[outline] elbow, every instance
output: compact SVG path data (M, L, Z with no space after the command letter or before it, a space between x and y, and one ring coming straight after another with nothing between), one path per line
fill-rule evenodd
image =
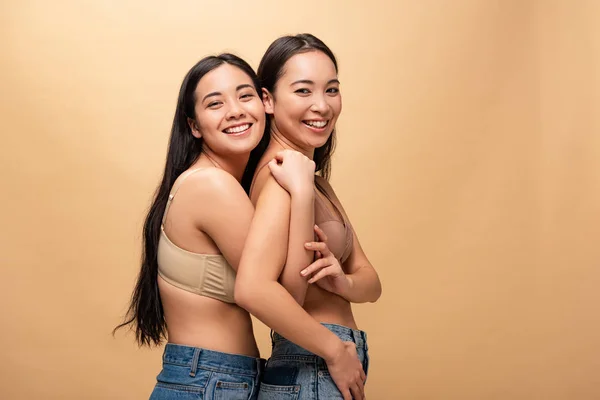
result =
M236 279L236 282L234 290L234 300L238 306L253 314L261 308L262 300L264 296L265 283L262 280L251 277L247 277L244 279Z
M234 290L234 300L238 306L243 308L248 311L251 303L252 303L252 299L253 295L251 290L248 289L252 286L250 284L243 281L237 278Z
M370 299L367 300L371 303L374 303L380 299L382 292L382 288L381 283L378 279L377 285L374 289Z
M378 301L381 296L382 292L381 287L379 287L379 288L374 294L374 295L370 301L372 303L376 303L374 302Z

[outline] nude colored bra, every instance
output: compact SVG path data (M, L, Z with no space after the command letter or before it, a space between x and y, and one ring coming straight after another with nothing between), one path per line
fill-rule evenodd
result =
M187 251L177 246L169 239L164 230L164 225L169 208L179 188L185 179L202 168L184 172L175 183L170 193L162 220L161 231L158 248L158 274L166 281L174 286L189 292L223 301L229 303L234 303L234 287L236 274L234 270L222 255L200 254Z

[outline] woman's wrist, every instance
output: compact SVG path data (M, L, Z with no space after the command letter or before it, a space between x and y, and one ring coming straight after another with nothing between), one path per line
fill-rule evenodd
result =
M329 337L325 340L321 342L324 343L324 351L322 357L326 362L330 362L338 358L345 350L344 344L343 344L342 340L330 331L328 330L330 333Z
M300 188L294 189L296 190L291 191L290 196L291 194L292 201L299 202L310 202L314 200L315 193L314 192L314 187L311 185L300 185Z

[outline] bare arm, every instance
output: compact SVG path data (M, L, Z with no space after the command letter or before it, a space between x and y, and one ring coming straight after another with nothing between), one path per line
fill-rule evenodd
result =
M377 273L365 254L354 231L351 227L353 239L352 253L342 265L329 250L326 243L328 239L322 230L316 227L316 232L319 237L320 242L310 243L312 249L322 256L301 273L306 276L313 275L308 283L316 283L324 289L339 295L350 302L357 303L374 302L378 300L382 291L381 283ZM334 199L347 222L349 220L339 200L327 181L323 180L321 184L327 188L328 195Z
M367 258L361 246L355 233L353 231L353 250L350 256L344 263L344 270L348 271L347 277L350 284L350 290L342 295L347 300L354 303L376 302L382 294L382 288L380 280L377 273L372 265Z
M229 264L237 271L240 261L244 245L251 223L254 211L254 207L237 180L226 172L212 167L195 175L194 179L199 179L193 190L197 191L196 196L192 198L194 202L190 207L194 207L198 222L197 228L207 234L215 243ZM197 199L203 199L199 206Z
M284 268L280 275L279 280L283 286L299 304L303 305L308 285L307 279L300 275L300 271L308 266L313 260L314 254L302 245L314 238L313 228L314 222L314 162L298 152L289 150L278 153L272 161L268 164L268 168L261 170L255 180L253 201L256 202L261 191L267 181L275 179L278 184L290 195L290 214L288 232L288 238Z
M359 242L356 232L351 227L353 238L353 248L351 253L347 260L343 263L343 268L346 272L352 289L344 296L349 302L357 303L374 302L378 300L382 292L382 286L378 275L375 269L368 259ZM349 219L341 203L335 194L332 188L332 192L341 208L341 211L348 222Z
M291 195L291 211L289 229L289 237L286 262L279 279L284 288L292 295L299 305L303 305L306 294L308 283L306 279L300 275L300 271L310 264L313 259L313 252L306 250L303 245L307 241L312 240L313 236L314 214L314 193L306 194Z
M256 205L254 216L246 242L236 280L235 295L236 302L273 329L291 341L326 360L332 360L341 349L342 343L337 336L313 319L278 281L284 265L288 246L288 235L290 220L290 196L273 178L269 178L262 189Z
M364 398L364 372L356 354L356 348L353 342L343 342L334 334L306 313L291 294L278 281L287 258L292 202L288 193L280 184L284 185L292 193L298 193L293 189L299 181L297 177L309 176L309 184L302 180L299 187L313 187L314 171L314 163L310 162L309 175L279 174L282 170L273 162L269 167L273 174L278 176L278 182L270 175L256 181L258 190L254 200L256 208L244 249L236 281L235 294L236 302L286 338L313 353L325 359L332 378L343 395L345 400ZM283 165L291 166L288 172L305 170L301 162L288 163ZM298 161L297 156L286 153L289 159ZM291 181L285 181L286 176L291 177Z

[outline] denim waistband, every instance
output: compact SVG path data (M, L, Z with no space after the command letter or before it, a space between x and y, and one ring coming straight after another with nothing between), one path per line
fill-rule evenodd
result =
M264 369L265 360L248 356L226 353L182 345L167 343L164 350L163 357L163 362L166 363L190 367L192 374L195 374L196 369L200 367L204 369L227 373L232 373L250 375L256 375L261 373Z
M343 341L350 341L354 342L359 350L367 351L368 349L366 332L335 324L322 323L322 325L329 329L331 331ZM272 332L273 351L273 355L278 354L284 354L289 355L293 354L298 355L315 355L288 340L276 332Z

